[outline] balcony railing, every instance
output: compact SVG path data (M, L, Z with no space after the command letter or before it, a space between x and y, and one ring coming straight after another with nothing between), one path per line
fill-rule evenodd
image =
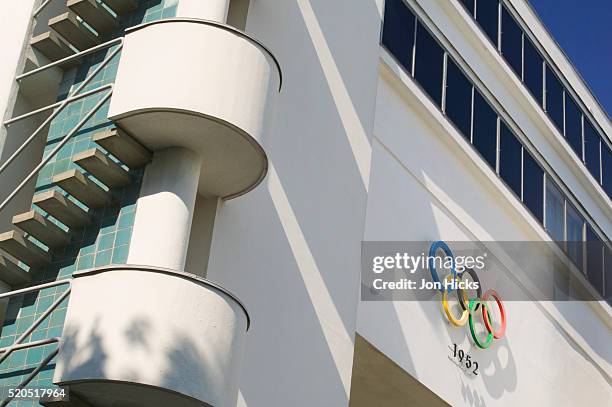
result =
M47 318L55 311L62 302L68 298L71 292L71 287L72 279L64 279L12 291L0 295L0 300L3 300L53 287L67 285L68 287L24 332L16 339L12 345L0 349L0 366L16 351L38 347L59 342L59 337L46 338L41 340L32 341L25 343L24 342L43 322ZM58 353L57 347L39 363L30 374L17 385L14 389L21 389L28 385L39 373ZM0 407L4 407L12 401L14 397L8 396L0 403Z

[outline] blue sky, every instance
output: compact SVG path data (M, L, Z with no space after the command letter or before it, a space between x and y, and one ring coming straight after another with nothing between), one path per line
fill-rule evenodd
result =
M612 0L530 0L532 5L557 41L571 60L607 112L611 117L612 109Z

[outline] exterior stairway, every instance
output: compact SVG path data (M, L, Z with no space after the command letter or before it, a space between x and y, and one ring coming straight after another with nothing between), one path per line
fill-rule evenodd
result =
M49 406L230 406L238 396L239 363L250 322L249 313L237 297L222 287L184 271L191 223L198 193L227 200L245 194L261 183L268 169L268 157L261 143L278 92L282 85L282 72L277 59L267 48L246 33L226 26L225 0L189 18L163 19L178 10L177 4L148 13L157 5L142 2L146 22L126 29L123 37L117 38L120 14L136 7L134 0L57 0L62 9L50 12L49 31L33 42L35 62L46 65L22 75L22 79L53 69L63 79L62 85L78 85L67 94L71 99L89 97L81 93L119 52L118 64L102 74L104 83L115 77L115 82L86 92L108 91L94 106L70 113L71 137L90 120L97 124L110 120L117 128L84 137L88 147L93 139L96 147L82 152L83 143L75 140L79 152L60 160L69 138L49 137L60 151L53 168L60 174L40 176L51 188L35 194L27 211L13 217L13 229L0 234L0 251L5 275L27 286L27 276L36 281L53 269L68 274L74 269L72 260L81 247L96 253L78 257L79 270L66 279L36 285L4 295L8 298L66 283L70 287L51 305L60 304L70 295L61 331L49 331L49 338L12 346L3 352L6 359L14 349L60 343L22 383L23 387L53 360L53 385L71 387L71 401L45 400L41 404ZM125 327L131 325L145 314L159 352L134 353L133 341L124 341ZM193 350L175 369L204 373L168 377L167 350L176 347L176 331ZM133 212L134 189L114 189L141 184L132 171L148 164L155 150L156 160L147 176L147 194L157 199L137 201L138 211ZM72 54L71 63L109 47L115 47L98 65L96 57L87 60L77 75L60 75L69 62L45 64L45 60ZM127 244L100 251L118 242L130 242L128 259L132 264L101 265L126 258ZM54 115L66 107L67 101L46 105L45 110L56 108ZM103 358L90 354L92 344L107 351ZM39 166L49 171L52 155L46 155ZM159 38L185 46L159 47ZM128 290L130 286L139 287L138 302ZM52 312L49 307L30 331ZM244 75L243 66L249 66L254 75ZM115 233L98 233L124 225ZM105 113L95 113L108 101ZM189 59L189 64L167 63ZM34 302L37 311L41 309L38 297ZM25 332L17 342L24 340L31 332ZM80 72L91 72L80 81ZM21 185L35 176L30 173Z
M53 188L34 195L32 202L36 208L24 213L15 215L12 220L15 229L0 234L0 250L8 254L0 256L0 279L12 287L23 286L30 281L31 272L48 265L52 259L53 252L69 245L71 240L71 234L92 223L90 209L103 207L113 203L112 189L129 185L132 175L122 165L134 170L147 164L151 158L151 153L126 133L117 128L113 128L96 133L93 138L99 147L74 155L71 160L82 169L72 169L56 175L52 179ZM18 264L22 263L29 267L30 274ZM60 192L59 188L66 193Z
M62 59L81 51L85 50L101 43L103 38L117 29L120 25L120 17L124 14L135 10L138 6L138 0L105 0L101 3L95 0L66 0L66 12L50 19L48 23L50 30L31 38L30 45L52 62Z

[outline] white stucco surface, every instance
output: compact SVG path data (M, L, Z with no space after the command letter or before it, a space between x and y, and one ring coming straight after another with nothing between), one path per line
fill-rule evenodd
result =
M253 325L248 334L240 382L240 406L308 406L335 407L348 405L359 282L359 260L371 155L370 139L377 77L377 61L380 15L376 2L359 0L305 0L291 1L257 0L251 2L246 30L267 46L278 59L283 71L283 86L269 130L263 135L262 144L271 162L267 177L257 188L242 197L221 203L216 218L207 277L234 291L252 312Z
M53 382L73 383L72 390L82 398L95 405L166 406L202 406L204 402L217 407L232 407L236 405L240 361L249 317L235 299L223 291L185 275L135 267L108 267L102 272L77 276L73 281L71 295ZM143 391L143 386L152 386L156 391Z
M138 202L128 262L184 270L203 276L235 293L249 310L253 324L246 335L246 315L232 298L207 286L148 271L121 270L76 278L55 379L66 382L84 379L114 380L166 388L218 407L348 407L356 331L411 375L453 406L539 405L544 406L606 405L612 397L612 336L609 305L600 304L506 301L508 324L506 336L484 352L473 347L467 327L450 327L438 302L360 302L361 240L550 240L543 228L379 44L384 0L250 0L246 31L269 49L282 68L282 81L274 59L262 46L228 28L183 21L154 24L128 34L109 114L156 154L146 173ZM612 236L612 205L526 90L455 0L407 0L431 29L457 55L515 132L525 139L602 232ZM15 78L34 0L7 2L0 17L1 38L20 38L0 43L0 110L6 118L30 110L33 101L16 97ZM603 111L522 0L509 0L532 29L609 138L610 126ZM177 17L226 21L229 1L178 0ZM452 342L468 350L480 364L480 376L467 376L447 359ZM0 185L0 198L13 187L40 156L42 138ZM13 214L30 205L32 186L0 218L0 226L7 226ZM19 145L19 137L9 140L0 126L0 151L2 159ZM21 123L10 130L23 138L36 123ZM505 283L512 285L531 270L514 270ZM243 194L235 199L217 201L216 197Z
M137 207L127 264L139 264L162 267L180 271L184 271L186 260L190 233L197 193L197 187L202 164L200 156L195 152L179 147L157 151L154 155L152 163L147 167L137 203Z
M273 57L255 41L231 28L200 20L169 20L140 28L127 34L109 110L109 117L151 150L180 146L199 152L205 165L201 171L199 190L203 195L229 197L244 194L264 179L267 167L266 154L259 146L281 85L281 73Z
M505 337L486 350L479 350L471 340L468 327L454 327L447 321L439 299L433 301L379 302L362 302L359 307L357 331L408 372L453 406L483 405L510 406L525 403L544 406L602 405L607 403L612 393L609 383L611 354L609 344L612 339L609 323L584 302L505 301L508 323ZM504 185L497 185L494 175L481 158L474 158L458 145L464 141L457 131L455 137L443 130L443 116L423 108L419 89L403 82L382 62L377 102L372 169L364 240L425 241L440 240L519 241L542 241L548 238L529 217L516 198L503 194ZM480 376L465 374L448 359L454 342L464 349L480 364ZM536 272L537 264L528 270L517 270L508 262L509 278ZM504 281L506 291L515 283L510 278Z
M209 0L205 1L199 0L180 0L177 11L177 17L183 17L198 18L221 22L225 22L227 18L230 4L230 0Z

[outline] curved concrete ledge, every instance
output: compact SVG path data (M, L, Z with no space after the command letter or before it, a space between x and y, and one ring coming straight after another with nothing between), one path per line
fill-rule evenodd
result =
M269 115L282 81L280 67L275 57L260 43L242 32L220 23L204 20L177 18L148 23L127 30L108 117L152 151L173 147L185 147L201 154L203 164L199 184L199 192L205 195L231 198L245 193L260 183L267 171L267 157L260 145Z
M249 324L248 313L238 299L225 289L209 281L180 271L138 265L118 265L87 270L75 273L53 382L68 386L75 395L94 406L128 405L133 406L197 406L216 407L235 406L238 389L239 366L245 337Z
M277 59L271 51L262 43L257 39L250 35L230 25L221 23L217 21L183 17L176 17L167 19L157 20L137 25L130 27L125 30L125 34L136 31L151 25L168 23L169 22L189 22L214 26L232 32L249 40L256 44L270 56L275 63L279 73L280 78L279 91L282 89L282 69Z
M249 329L251 321L250 316L246 307L235 294L214 282L187 272L175 270L167 268L144 265L126 264L114 265L113 264L105 266L78 271L73 274L73 278L97 274L112 271L124 270L139 271L151 271L156 273L165 274L192 281L192 282L209 286L232 298L244 311L247 321L247 330Z

